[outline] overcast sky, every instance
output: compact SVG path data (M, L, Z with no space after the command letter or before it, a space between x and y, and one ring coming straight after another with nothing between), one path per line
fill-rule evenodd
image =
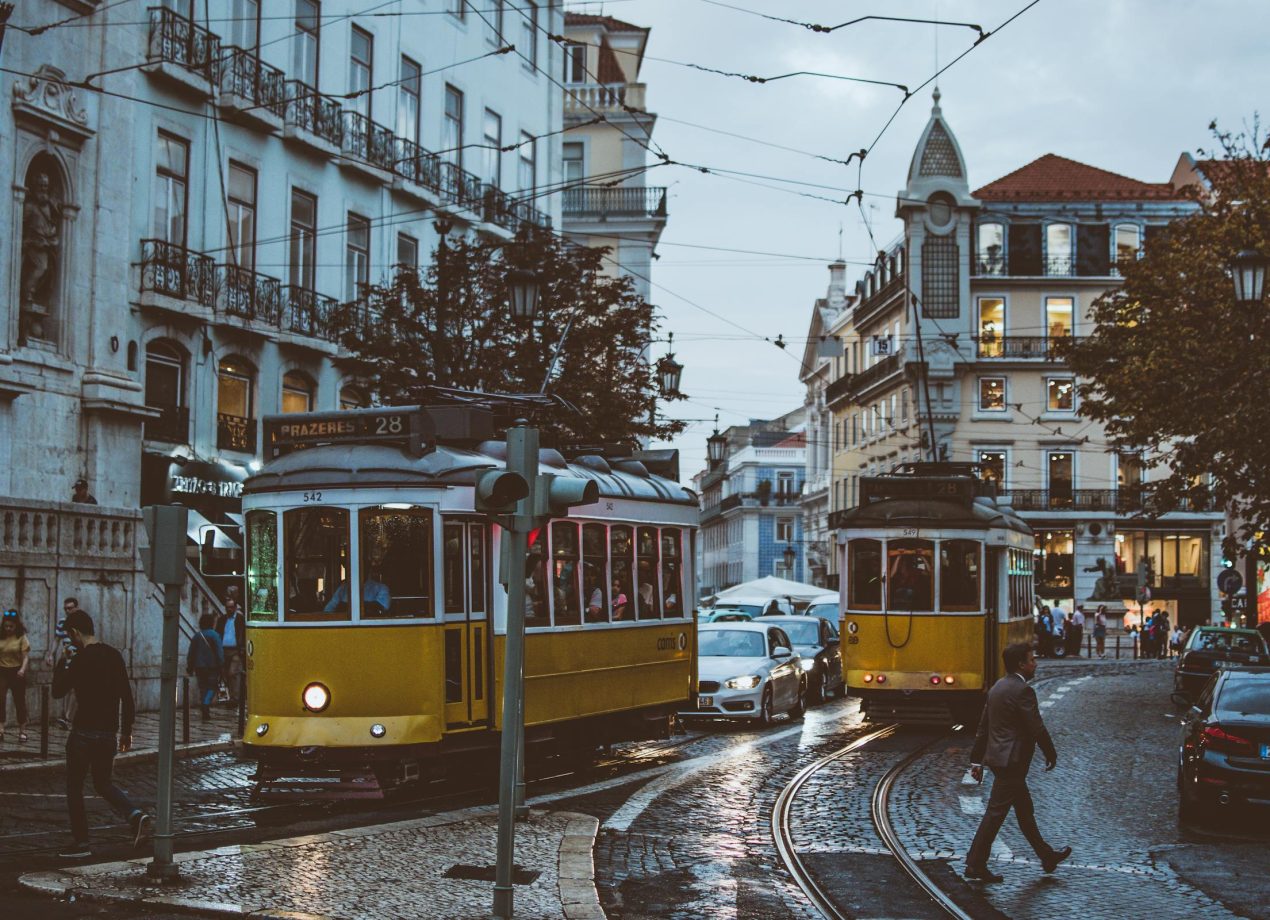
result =
M962 27L868 21L824 35L699 0L612 0L603 4L569 5L579 12L600 12L653 29L640 79L648 85L647 106L660 116L652 138L673 160L829 186L828 190L749 178L786 193L673 166L649 171L647 184L670 186L669 219L653 268L653 299L674 339L690 400L669 406L673 416L705 420L719 412L720 427L781 414L802 403L798 371L813 302L826 293L827 265L839 252L839 227L850 288L873 251L859 208L790 194L796 189L840 200L857 187L856 168L705 131L683 121L837 159L870 145L904 95L898 89L803 76L762 84L702 72L655 58L762 76L809 70L917 86L975 42L975 31ZM1179 154L1211 144L1210 120L1235 129L1248 122L1265 99L1270 71L1270 3L1257 0L1042 0L939 77L943 110L967 161L972 190L1050 151L1146 181L1166 181ZM726 0L734 6L828 26L866 14L959 20L993 30L1027 4L1027 0L878 0L870 2L815 2L811 0ZM931 104L929 86L909 99L866 161L859 184L876 241L883 247L900 233L894 202ZM684 481L702 466L711 423L696 421L677 439ZM757 255L692 248L700 246L774 253ZM765 340L780 335L791 344L784 352Z

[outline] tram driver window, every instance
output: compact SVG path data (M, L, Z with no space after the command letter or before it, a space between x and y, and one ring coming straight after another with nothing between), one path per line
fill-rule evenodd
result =
M932 611L934 590L934 552L933 543L927 540L906 539L889 541L887 552L887 604L889 609L903 611Z
M976 611L980 609L980 590L981 548L978 542L971 540L947 540L940 543L940 609L950 611Z
M578 525L570 522L556 522L551 525L551 542L555 625L579 625L581 620L580 581L578 535Z
M251 511L246 516L248 535L247 568L247 603L249 621L257 623L278 621L277 559L277 514L270 511Z
M848 607L855 609L881 609L882 580L881 561L881 541L869 539L852 539L848 545Z
M653 527L639 527L638 531L637 598L637 619L656 619L660 617L660 592L658 564L658 530Z
M604 623L609 621L608 593L610 584L608 577L608 537L607 528L602 524L585 524L583 528L583 597L585 601L585 618L587 623Z
M309 507L285 511L283 517L285 557L286 620L294 622L332 621L348 621L351 617L346 593L342 602L339 598L339 588L345 584L350 572L349 513L347 509Z
M432 512L425 508L382 508L362 509L360 513L360 619L368 620L434 617L431 593L432 551Z

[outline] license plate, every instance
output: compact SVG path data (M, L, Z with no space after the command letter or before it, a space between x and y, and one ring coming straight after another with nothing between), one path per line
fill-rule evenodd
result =
M1270 760L1270 743L1263 743L1260 748L1260 757L1264 760Z
M699 707L703 708L708 707L712 707L714 703L712 696L699 696L698 701Z
M1222 670L1231 668L1235 666L1235 662L1224 660L1215 661L1215 668L1218 670Z

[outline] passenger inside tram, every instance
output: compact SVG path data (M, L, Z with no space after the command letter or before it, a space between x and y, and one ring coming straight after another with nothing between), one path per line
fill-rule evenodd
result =
M372 616L387 613L391 607L391 592L382 579L382 566L378 563L372 563L362 584L361 593L363 614ZM343 582L336 589L333 595L324 608L325 612L347 611L350 599L347 582Z
M620 581L614 579L612 586L612 610L613 614L612 619L616 621L629 619L629 601Z
M601 578L594 565L589 563L584 563L583 573L584 577L585 593L587 598L586 613L586 619L588 623L606 622L604 594L601 585Z

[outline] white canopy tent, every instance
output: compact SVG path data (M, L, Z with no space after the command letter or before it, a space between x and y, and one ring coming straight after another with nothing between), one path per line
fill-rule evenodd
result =
M788 598L795 604L805 604L825 598L832 597L836 598L837 593L829 589L770 576L743 583L724 590L705 600L707 604L753 598Z

